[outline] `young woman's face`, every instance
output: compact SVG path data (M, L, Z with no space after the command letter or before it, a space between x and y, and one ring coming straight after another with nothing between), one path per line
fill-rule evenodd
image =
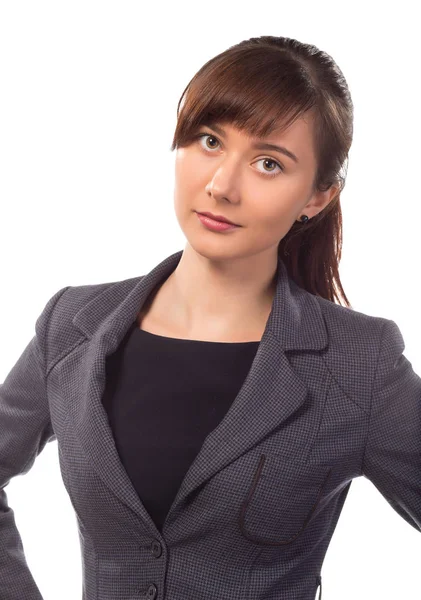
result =
M313 146L312 121L299 118L286 132L268 137L263 141L284 147L295 155L297 160L275 149L258 149L253 147L254 142L262 141L249 138L231 125L201 126L197 132L197 137L188 146L178 149L176 154L174 200L176 216L189 243L200 253L222 258L237 258L250 256L267 251L277 253L277 246L301 214L305 214L310 218L319 212L329 201L326 192L312 195L312 183L316 169L316 161ZM222 232L210 231L199 219L197 213L205 211L222 216L241 226Z

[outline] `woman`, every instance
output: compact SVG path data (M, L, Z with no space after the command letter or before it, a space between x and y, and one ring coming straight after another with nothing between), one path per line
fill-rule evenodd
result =
M331 57L314 47L289 38L265 36L243 41L204 64L184 91L172 148L177 149L175 199L176 216L187 239L186 248L166 258L145 275L110 283L64 287L49 300L36 322L34 336L0 388L0 595L3 600L41 600L40 592L31 575L4 488L13 476L27 472L48 441L57 440L62 477L77 515L83 563L83 599L107 600L150 599L309 600L322 595L321 565L353 479L362 475L370 479L394 509L411 525L421 531L421 380L405 356L402 334L394 321L353 311L342 289L338 272L341 249L340 194L344 186L344 168L352 141L353 107L345 79ZM334 303L340 290L346 306Z

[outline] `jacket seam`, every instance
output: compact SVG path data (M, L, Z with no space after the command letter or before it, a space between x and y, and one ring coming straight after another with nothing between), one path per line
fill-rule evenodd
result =
M81 338L76 341L70 348L66 348L62 353L57 356L48 369L47 374L46 372L46 377L48 377L53 369L64 359L70 354L79 346L85 343L87 339Z
M362 475L364 472L364 465L367 447L368 445L371 423L373 400L374 387L378 373L379 362L385 329L387 323L384 322L380 332L380 340L379 344L375 370L372 382L370 394L370 401L368 419L367 434L362 457L360 471Z
M42 346L47 345L47 340L50 321L53 310L57 303L57 302L67 290L70 286L62 290L63 291L57 299L53 306L51 307L43 336L44 340L40 340L36 334L35 338L36 342L34 346L35 347L36 359L39 367L39 371L43 381L47 403L47 411L46 420L44 425L44 429L50 425L52 426L48 400L47 381L46 358L46 353ZM28 465L34 460L34 456L38 455L36 449L35 452L30 454L27 460L22 467L22 473L26 470Z
M325 366L331 377L331 381L327 392L328 394L332 385L332 380L335 381L336 385L339 387L346 397L366 415L369 416L370 413L359 404L343 387L336 377L332 370L330 368L326 361L324 356L321 356L322 359Z
M38 360L41 364L41 373L45 390L47 405L47 416L44 429L51 425L51 429L55 435L51 420L51 416L48 397L48 386L47 379L48 375L46 358L47 354L46 349L48 342L48 337L50 324L53 311L58 301L71 286L67 286L57 298L53 305L50 309L43 336L43 340L39 343L36 344ZM31 455L23 469L25 470L33 459L33 455Z
M48 375L49 370L47 367L46 357L47 355L46 349L47 351L49 333L50 325L52 314L56 306L58 301L71 286L66 286L63 290L61 294L56 299L53 306L51 307L45 329L43 344L45 347L43 350L39 344L39 348L42 359L44 374L45 382Z

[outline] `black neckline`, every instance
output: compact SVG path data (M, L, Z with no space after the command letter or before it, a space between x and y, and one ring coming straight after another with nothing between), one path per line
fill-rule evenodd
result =
M137 322L134 323L134 328L143 335L150 336L163 340L178 343L176 342L187 343L205 344L212 345L235 346L243 346L260 344L260 340L256 341L238 342L221 342L201 340L194 340L181 338L177 338L165 336L153 333L142 329L138 326Z

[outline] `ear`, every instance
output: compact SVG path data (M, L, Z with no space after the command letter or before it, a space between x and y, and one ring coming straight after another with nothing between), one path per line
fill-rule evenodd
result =
M311 198L301 210L299 214L306 214L310 219L315 216L325 208L333 199L337 194L339 190L339 184L334 185L332 184L328 190L324 191L315 191Z

